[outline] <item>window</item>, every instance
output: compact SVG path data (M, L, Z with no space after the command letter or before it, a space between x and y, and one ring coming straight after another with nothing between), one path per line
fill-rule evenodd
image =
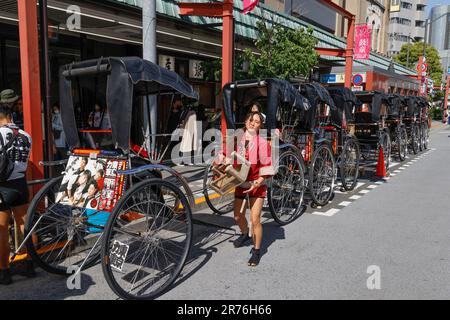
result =
M422 4L418 4L417 7L417 11L425 11L426 5Z
M403 2L403 0L401 3L401 7L405 9L411 10L413 6L412 3L407 2Z
M424 28L425 26L425 22L423 21L416 21L415 23L416 27L420 27Z
M404 25L411 26L411 20L403 18L396 17L392 17L390 20L391 23L401 24Z

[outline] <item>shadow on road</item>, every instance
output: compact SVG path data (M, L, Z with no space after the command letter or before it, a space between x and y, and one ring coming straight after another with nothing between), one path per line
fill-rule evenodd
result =
M0 299L9 300L63 300L69 298L84 296L90 288L96 284L91 277L83 273L81 274L79 283L81 288L77 289L75 285L76 281L69 281L69 285L75 287L73 290L68 289L68 277L61 276L50 274L38 268L36 278L29 279L18 275L13 275L13 284L9 286L0 288Z

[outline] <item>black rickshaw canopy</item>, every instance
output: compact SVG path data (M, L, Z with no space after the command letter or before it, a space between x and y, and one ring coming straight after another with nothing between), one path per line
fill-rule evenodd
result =
M304 129L314 129L316 125L317 116L317 112L320 112L320 108L322 104L327 104L330 108L332 120L334 120L335 124L340 125L342 124L342 114L336 106L334 101L326 88L320 84L315 82L310 83L300 84L300 92L306 97L307 97L312 107L307 113L306 116Z
M419 116L423 103L421 100L421 97L415 96L408 96L407 98L406 96L407 104L407 116L410 117Z
M132 120L133 97L156 94L177 93L198 101L198 93L194 91L193 87L174 72L170 71L155 64L137 57L109 57L64 65L60 70L60 85L61 115L67 142L70 148L80 148L80 141L75 118L74 105L72 94L73 82L85 77L106 77L106 103L111 125L113 142L117 148L125 152L129 151L130 135Z
M333 121L338 123L336 124L341 125L342 121L342 113L346 112L345 115L347 122L355 122L354 111L354 107L359 105L360 101L357 98L354 92L348 88L344 87L331 87L327 89L335 104L339 112L333 112Z
M360 92L354 93L360 102L359 104L369 103L371 108L369 112L372 114L372 122L376 122L380 121L381 114L383 105L387 105L389 115L392 111L392 101L390 101L389 96L384 93L385 92L379 91L364 91Z
M223 90L224 111L228 129L236 129L236 125L233 119L233 107L234 99L239 89L254 88L266 88L267 92L267 106L265 111L266 115L266 121L265 126L267 130L272 130L277 129L277 111L281 104L287 104L299 110L307 111L311 107L307 99L301 95L298 89L289 82L285 80L270 78L271 79L260 80L249 80L239 81L227 84Z

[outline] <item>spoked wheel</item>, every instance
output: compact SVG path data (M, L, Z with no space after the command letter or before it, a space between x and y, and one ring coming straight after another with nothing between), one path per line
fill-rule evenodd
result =
M343 188L347 191L352 191L356 186L358 181L360 161L360 149L358 141L354 138L347 138L344 144L340 161L340 175L342 183Z
M302 206L305 189L305 182L304 165L302 157L294 152L289 151L283 153L279 158L277 174L272 179L271 187L269 188L268 197L269 208L273 218L279 225L286 225L297 219L302 210Z
M408 147L408 141L406 128L403 127L399 129L397 133L397 137L396 141L397 145L399 159L401 162L405 161L407 156L408 150L407 145Z
M315 205L322 206L327 205L333 194L336 176L335 171L336 167L334 157L331 149L327 144L323 144L318 147L313 156L309 171L309 183L311 196Z
M411 138L412 150L415 156L416 155L419 153L419 138L420 134L419 133L418 126L415 124L414 124L411 129Z
M224 215L233 211L234 209L234 192L232 191L227 194L223 195L218 194L212 190L208 187L211 182L219 176L213 171L214 164L214 160L207 168L205 171L203 181L203 193L207 204L211 210L215 213L219 215Z
M392 146L391 144L391 140L389 135L387 132L383 132L380 137L379 144L383 150L384 161L386 170L386 172L388 171L390 167L391 151Z
M419 151L421 152L425 150L424 145L424 133L423 128L421 123L420 122L417 126L418 130L419 140Z
M191 248L193 230L191 209L186 197L176 185L160 179L151 179L137 184L126 193L117 204L106 226L102 246L102 269L107 282L113 291L120 297L124 299L140 299L144 300L156 298L167 290L174 282L180 274L188 256ZM122 216L131 213L135 218L131 221L122 219Z
M423 123L422 125L422 129L423 145L423 149L426 150L428 149L429 141L429 134L428 125L427 123Z
M78 267L82 265L84 269L91 266L98 260L100 252L100 240L102 227L96 228L87 225L88 218L85 213L85 209L61 204L56 202L57 195L60 189L63 178L62 176L52 180L43 187L36 195L33 199L29 207L25 224L25 235L31 232L32 236L28 239L26 244L28 252L32 258L40 267L48 272L56 274L67 275L67 269L74 266Z

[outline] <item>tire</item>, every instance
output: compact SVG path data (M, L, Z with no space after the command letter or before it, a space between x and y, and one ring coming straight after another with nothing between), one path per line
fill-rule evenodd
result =
M318 206L323 206L327 205L333 195L336 175L336 166L333 153L329 145L327 144L322 144L315 150L309 169L309 177L308 175L310 193L314 204Z
M390 167L391 153L392 146L391 144L391 140L389 135L387 132L383 132L380 137L379 146L381 146L383 149L384 160L385 164L386 172L388 172Z
M408 147L407 149L408 144L406 128L402 127L398 130L397 135L397 142L396 140L397 146L398 154L400 162L402 162L406 160L408 152Z
M102 269L106 280L111 289L122 299L139 300L148 300L156 298L168 290L182 271L190 252L192 241L193 229L191 208L186 197L180 189L173 183L159 179L150 179L135 185L120 199L108 221L104 234L101 253ZM122 254L122 270L115 269L110 264L118 261L113 251L119 247L123 249L128 245L127 251L116 251ZM127 222L121 219L122 214L133 212L135 218L132 222Z
M423 139L423 146L424 150L427 150L429 145L429 136L428 125L429 124L425 123L422 125L423 135L422 133Z
M63 179L63 175L50 181L38 192L31 202L27 212L27 216L25 224L25 234L33 233L33 237L29 238L26 243L26 247L34 262L43 269L50 273L62 275L68 275L67 268L75 266L80 267L84 261L83 269L89 268L98 261L100 250L100 242L98 241L102 233L90 232L88 227L83 223L82 216L82 212L78 211L79 217L77 218L73 216L75 210L70 206L55 203L56 196L60 188Z
M358 182L359 171L360 161L360 148L357 139L351 137L345 141L340 159L340 176L343 188L347 191L352 191L356 186Z
M423 130L422 125L420 122L417 126L419 135L419 148L420 152L423 152L425 150L424 147L424 138L423 134L424 134Z
M418 128L416 124L413 124L411 130L411 140L412 148L414 155L416 155L420 152L419 149L419 139Z
M299 155L291 151L288 151L281 154L278 161L276 168L278 168L277 173L272 179L270 187L268 191L268 202L270 211L273 218L279 225L286 225L296 220L299 216L301 214L305 189L305 168L303 158Z
M212 170L214 162L209 165L205 171L203 179L203 193L207 204L210 209L215 213L219 215L224 215L229 213L234 210L234 191L224 196L221 196L215 193L213 194L210 193L210 189L208 186L214 176L214 174Z

